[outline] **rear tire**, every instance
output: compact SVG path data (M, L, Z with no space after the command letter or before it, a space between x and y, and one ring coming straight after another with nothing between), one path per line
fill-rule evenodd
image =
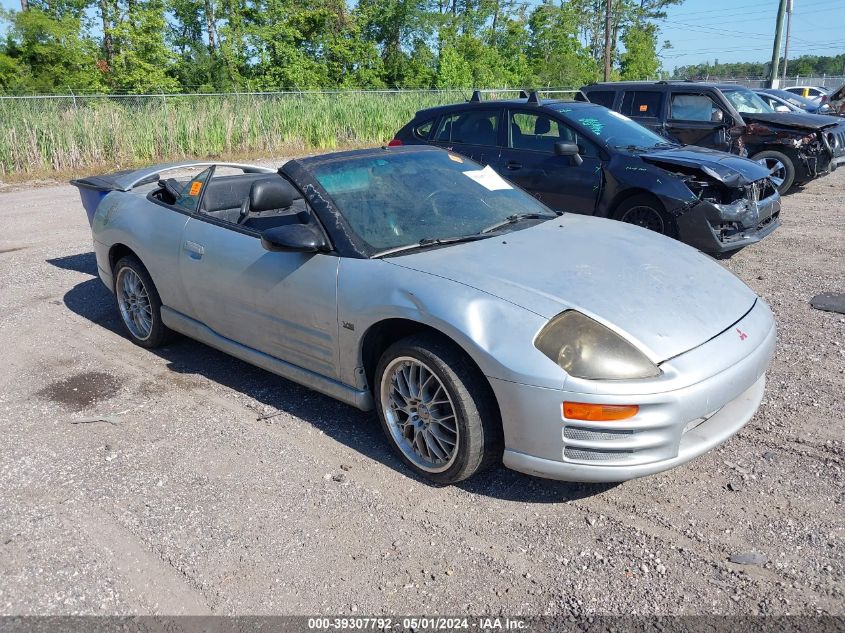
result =
M122 258L115 264L113 272L115 302L122 321L131 341L140 346L150 349L158 347L166 343L172 338L173 332L164 325L161 316L161 301L152 279L146 269L137 257L130 255Z
M636 194L622 201L616 209L613 216L617 220L639 226L676 239L678 235L676 220L667 213L660 202L652 196L645 194Z
M795 183L795 166L791 159L786 155L780 152L773 150L766 150L756 154L750 158L767 168L772 170L772 180L781 195L786 194L792 187Z
M382 355L377 365L374 382L374 393L379 420L391 446L405 464L420 476L441 484L454 484L499 463L503 446L501 422L494 395L486 379L463 351L439 335L421 334L403 339L390 346Z

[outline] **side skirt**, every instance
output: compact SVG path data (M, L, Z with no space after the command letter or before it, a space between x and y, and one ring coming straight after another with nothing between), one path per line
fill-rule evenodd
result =
M163 305L161 311L162 320L166 326L175 331L258 367L365 411L374 410L374 405L371 393L367 390L360 390L271 356L222 336L218 334L200 322Z

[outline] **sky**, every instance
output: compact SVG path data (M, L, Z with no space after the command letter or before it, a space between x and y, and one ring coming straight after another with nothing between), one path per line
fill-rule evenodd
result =
M667 12L667 18L659 23L661 31L660 41L669 40L673 48L662 54L663 68L671 73L678 66L707 62L770 61L779 0L685 0L681 5L672 7ZM789 58L803 54L834 55L845 52L845 0L794 0ZM20 8L20 0L0 0L0 6L7 8Z
M660 22L661 41L668 39L674 47L662 55L664 69L670 72L679 66L707 62L771 61L771 57L779 0L686 0L679 6L671 7L667 12L667 18ZM790 59L804 54L833 55L845 53L845 0L794 0L789 51Z

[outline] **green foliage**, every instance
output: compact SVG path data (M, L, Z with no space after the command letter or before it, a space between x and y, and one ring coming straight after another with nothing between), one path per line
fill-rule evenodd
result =
M424 92L416 93L352 93L267 96L181 96L161 98L78 98L75 102L37 99L0 101L0 176L14 172L34 172L53 169L83 169L125 167L140 163L200 156L284 155L296 152L323 150L345 146L384 143L421 108L450 103L464 98L464 92Z
M101 72L97 69L98 49L95 41L86 37L80 37L81 24L79 18L71 16L55 17L38 8L31 8L23 12L9 12L0 16L10 23L11 30L6 42L0 48L0 83L17 90L49 93L69 90L100 90L104 88ZM10 75L17 72L16 78Z
M578 87L598 78L598 63L578 39L577 35L581 24L578 11L572 3L557 5L547 2L538 7L531 15L529 20L530 42L528 47L531 63L540 84L545 86Z
M135 0L130 7L126 19L118 23L113 30L113 36L117 46L117 51L112 60L110 72L107 73L107 80L112 88L120 92L137 93L145 93L174 92L179 90L179 82L169 74L175 62L175 56L165 41L166 25L163 0Z
M642 80L656 77L660 68L660 61L658 57L657 42L657 30L654 24L636 24L626 29L622 39L625 50L621 56L620 63L621 77L625 80Z
M29 10L5 14L9 36L0 46L0 90L11 92L52 91L142 93L264 91L330 88L528 87L533 86L575 87L599 77L604 37L604 0L543 0L540 5L514 0L221 0L29 0ZM653 39L635 37L632 25L641 26L654 36L653 20L662 16L665 8L683 0L614 0L611 39L632 49L613 56L627 75L656 64Z
M675 77L692 79L728 77L767 77L771 64L767 62L720 63L716 59L713 64L708 62L701 64L682 66L675 69ZM788 61L788 74L806 76L841 75L845 66L845 53L834 56L803 55ZM783 58L779 67L783 68Z

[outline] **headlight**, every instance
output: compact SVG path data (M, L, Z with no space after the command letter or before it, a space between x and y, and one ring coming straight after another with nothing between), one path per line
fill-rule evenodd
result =
M580 378L599 380L614 380L648 378L660 375L660 369L635 347L611 330L592 319L574 310L569 310L558 315L546 324L535 339L535 347L571 375Z

